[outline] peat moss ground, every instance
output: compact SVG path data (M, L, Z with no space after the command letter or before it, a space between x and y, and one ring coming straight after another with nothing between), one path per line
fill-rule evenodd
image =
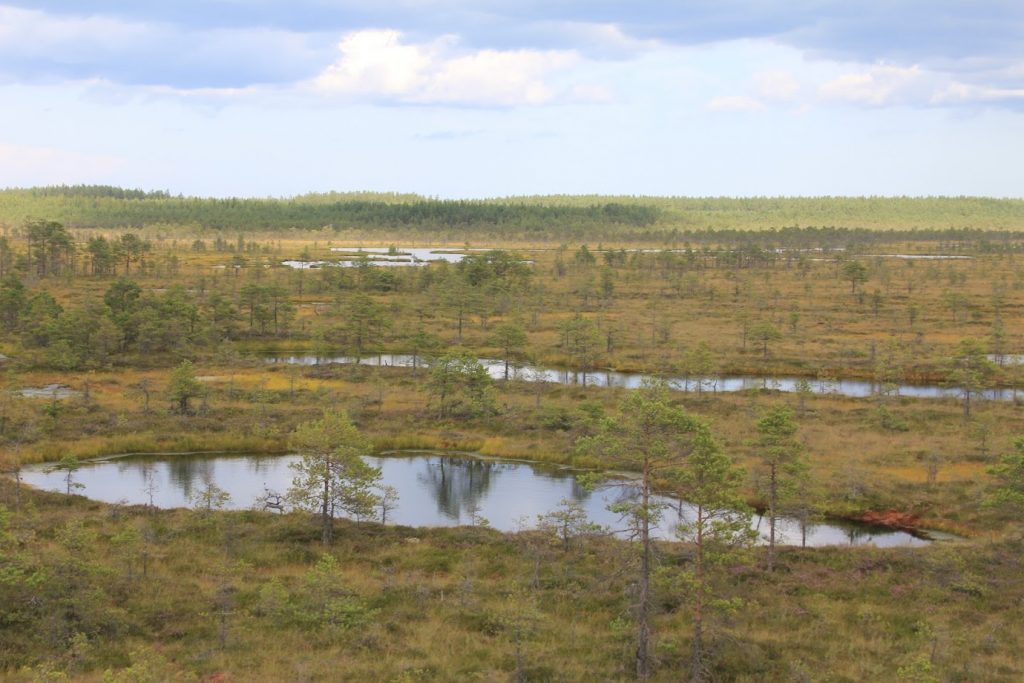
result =
M323 548L315 522L300 514L150 511L140 507L112 507L80 498L13 490L11 480L0 480L0 499L7 507L0 525L0 604L0 675L4 680L147 681L407 681L518 680L556 681L632 679L632 545L605 538L579 539L568 548L532 533L502 535L480 527L430 530L339 522L334 545ZM813 680L1018 681L1024 674L1019 654L1024 627L1019 539L915 549L831 548L781 551L776 572L767 575L755 550L731 567L721 597L737 599L734 610L714 618L712 649L716 681ZM691 556L684 545L659 544L659 600L655 623L656 681L678 680L688 669L690 618L685 588L671 585L674 570L686 568Z
M977 338L993 353L1024 353L1024 264L1019 253L980 251L974 243L901 242L872 244L869 253L852 251L775 253L741 246L718 245L727 252L695 250L690 254L631 246L625 252L590 244L591 261L578 257L582 244L554 247L549 243L476 243L472 249L503 248L533 261L528 290L490 289L454 291L441 285L455 268L443 263L424 268L379 268L385 275L369 277L359 268L294 270L280 263L307 254L315 260L337 260L332 247L358 244L346 239L280 239L255 237L246 252L191 251L190 239L152 230L152 253L128 275L148 294L158 295L180 285L201 304L217 294L245 309L242 292L247 285L279 287L296 307L296 320L277 333L262 331L242 314L230 341L239 349L315 348L318 333L343 324L349 302L360 290L382 308L388 321L369 341L374 350L409 351L409 338L419 330L437 338L444 347L456 345L492 356L499 352L492 342L494 326L513 319L523 325L529 342L517 354L544 364L575 366L580 362L561 342L563 325L577 315L593 320L603 338L591 361L597 367L664 373L687 372L688 353L704 342L711 352L713 373L875 378L882 372L906 382L943 381L947 364L961 339ZM114 276L29 280L29 291L46 290L67 306L100 300ZM1019 366L1003 366L993 381L1005 385L1022 382ZM764 322L772 325L780 336L768 342L766 354L753 333ZM162 357L128 353L115 362L131 365L166 362ZM866 267L864 282L850 283L842 267L853 260ZM886 255L911 253L959 256L958 260L909 260ZM410 240L397 233L374 246L409 245ZM462 333L458 334L457 308L462 308ZM34 353L21 351L22 359L31 365ZM181 349L189 356L209 349ZM93 232L77 231L82 241Z
M17 331L4 337L5 390L65 383L79 394L62 401L0 393L0 462L8 472L22 463L150 451L283 451L292 428L328 408L345 408L377 448L448 448L597 467L604 463L574 454L575 440L592 432L600 414L613 414L624 390L497 383L498 416L439 419L421 374L399 368L267 366L259 355L270 350L324 349L324 332L345 327L352 298L364 293L385 312L390 324L379 328L371 349L404 352L419 327L446 348L494 358L493 330L503 321L519 321L529 339L519 357L548 365L577 362L562 340L564 323L578 315L593 321L604 336L593 365L682 375L701 341L712 351L711 374L747 373L942 382L959 341L974 337L991 353L1024 352L1024 267L1019 256L941 245L971 260L918 261L860 254L797 257L733 267L648 253L609 264L577 261L577 245L534 252L530 289L512 292L497 288L471 299L458 334L456 306L440 286L452 268L395 269L387 288L354 272L296 271L278 265L285 258L330 256L328 239L266 240L243 254L191 251L192 238L154 236L151 266L130 275L153 297L181 285L201 308L216 294L243 308L245 285L279 285L297 307L296 321L277 334L261 331L241 315L228 341L201 337L153 354L130 349L90 368L54 371L43 350L24 347ZM33 681L61 671L78 680L175 680L506 680L524 671L528 680L617 680L631 677L631 546L607 539L589 539L568 552L528 534L502 535L483 529L417 530L344 523L326 561L309 518L296 514L152 512L22 491L19 503L10 479L0 478L7 508L0 557L0 677ZM746 495L757 505L755 423L762 411L783 404L793 408L811 464L816 506L823 514L851 517L895 511L905 523L956 531L967 540L917 549L834 548L784 551L780 571L765 575L756 552L731 568L721 595L743 599L737 610L719 619L713 653L720 680L1020 680L1021 602L1019 519L982 505L993 484L986 470L1024 431L1021 408L1016 402L978 402L967 419L959 402L890 396L858 399L753 391L718 395L674 394L674 399L704 419L747 473ZM689 653L686 590L664 586L657 624L658 680L679 680ZM101 299L114 277L26 278L29 291L48 291L70 308ZM206 390L189 415L174 414L165 397L170 371L184 357L191 358ZM688 566L689 549L666 543L661 564L669 580ZM855 286L842 278L843 260L864 262L868 280ZM781 334L764 349L748 333L755 324L771 323ZM997 370L990 384L1020 385L1020 366L1009 364ZM877 253L930 253L935 244L877 246ZM352 352L346 334L330 352Z

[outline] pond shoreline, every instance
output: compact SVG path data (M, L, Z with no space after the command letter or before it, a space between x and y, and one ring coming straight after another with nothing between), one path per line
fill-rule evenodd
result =
M852 515L840 515L825 513L819 518L819 522L826 525L831 523L863 525L869 530L873 527L893 531L901 531L923 541L934 542L947 542L967 537L939 528L921 527L917 518L909 513L894 511L883 513L866 511ZM613 478L632 479L638 476L634 472L577 466L565 462L485 455L474 451L433 449L427 448L415 449L386 449L373 451L369 457L404 458L420 456L456 457L496 464L518 464L548 468L569 472L598 472ZM81 464L101 464L131 458L189 456L208 456L243 457L247 455L253 455L252 451L218 451L144 452L113 454L81 460ZM49 471L61 470L58 462L31 464L32 470ZM282 457L293 454L288 451L260 452L261 457ZM763 516L764 511L753 505L757 516ZM21 484L36 489L36 487L22 479ZM13 478L10 473L5 473L9 478ZM793 546L799 547L799 543L792 543ZM60 495L68 495L57 490ZM661 495L671 495L670 491Z

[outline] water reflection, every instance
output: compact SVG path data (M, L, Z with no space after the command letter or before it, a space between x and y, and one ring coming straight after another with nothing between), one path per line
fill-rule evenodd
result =
M635 499L638 490L629 480L615 480L593 491L583 489L571 469L524 462L481 459L464 454L429 452L408 452L400 455L366 456L367 462L382 470L382 484L393 486L399 493L398 508L388 513L389 523L413 526L455 526L485 519L498 530L511 531L536 524L537 516L552 512L564 499L579 503L591 521L618 532L625 528L622 519L607 508L618 501ZM229 508L249 508L268 490L283 493L289 488L294 473L289 466L299 456L181 456L146 458L123 458L86 464L74 473L74 481L83 485L82 494L102 501L154 505L165 508L189 506L191 496L210 480L230 495ZM928 542L903 532L855 523L833 523L802 527L797 519L782 519L776 530L782 543L801 544L804 535L808 546L844 544L920 545ZM654 499L662 508L662 518L652 531L655 537L672 539L675 525L692 517L692 509L685 501L658 495ZM45 490L64 491L64 473L45 464L27 467L22 475L28 484ZM755 517L754 524L763 537L767 525Z
M957 388L943 386L906 384L892 385L869 381L841 379L812 379L793 377L740 376L705 377L694 376L660 376L673 387L683 391L716 393L764 389L786 392L798 392L804 383L810 392L825 395L829 394L852 397L866 397L883 393L891 395L919 398L957 398L961 394ZM512 368L512 378L528 382L546 382L563 385L601 387L638 388L644 380L656 375L599 370L588 372L520 365ZM275 356L266 358L266 363L298 365L357 364L371 366L413 367L414 363L422 367L425 363L424 358L406 354L383 354L359 358L351 356L323 356L307 354L303 355ZM984 398L991 400L1018 400L1018 388L999 388L982 391ZM504 375L504 361L482 358L479 361L493 379L502 379Z
M364 265L388 267L409 267L424 266L431 262L444 261L448 263L459 263L466 257L465 253L446 251L440 248L358 248L336 247L330 250L348 257L335 261L318 260L314 261L292 260L285 260L280 263L285 266L297 269L312 269L326 267L358 267Z
M358 248L336 247L331 248L331 252L351 254L359 258L365 258L368 262L376 264L388 263L408 265L419 264L432 261L445 261L449 263L459 263L466 257L465 253L447 250L443 248L400 248L388 247L382 248L372 247Z
M480 508L481 500L485 498L491 487L492 482L503 470L512 466L476 459L439 456L435 458L427 457L424 470L417 477L418 481L425 485L433 494L438 512L455 521L462 519L464 514L469 517Z

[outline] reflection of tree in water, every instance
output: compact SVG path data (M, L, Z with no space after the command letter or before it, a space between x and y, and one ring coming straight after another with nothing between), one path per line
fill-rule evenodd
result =
M576 477L572 475L570 495L571 495L573 501L581 503L585 502L592 495L592 491L582 486Z
M470 458L440 457L427 461L427 466L424 472L418 475L419 481L426 485L436 500L439 512L453 519L459 519L462 512L478 506L481 500L485 497L497 475L506 470L514 468L515 465L484 461Z
M264 475L273 470L276 465L280 463L280 456L268 456L264 457L254 456L252 457L246 457L246 463L250 473Z
M139 476L138 488L129 498L139 495L143 501L148 500L148 492L155 493L158 487L155 483L157 481L156 468L159 462L152 459L144 459L140 460L125 460L117 461L116 468L120 474L135 473ZM129 480L125 477L120 477L118 482L125 486Z
M845 528L845 533L850 545L856 545L863 542L864 538L871 536L871 534L862 529L850 525Z
M168 467L168 476L171 486L181 490L185 500L189 500L192 494L193 487L208 478L213 481L214 463L213 458L201 458L173 457L167 461Z
M666 496L656 495L650 498L650 519L652 532L660 538L674 538L675 529L679 524L691 522L695 516L694 507L686 501ZM619 530L632 530L633 516L641 500L641 490L638 482L627 480L609 480L605 486L608 493L604 499L609 510L617 506L629 506L633 509L624 509L619 513L618 522L627 524L627 528L613 527Z

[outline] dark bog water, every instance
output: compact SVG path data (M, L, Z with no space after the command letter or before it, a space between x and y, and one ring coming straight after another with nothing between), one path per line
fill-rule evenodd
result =
M585 373L581 371L520 365L510 369L510 377L529 382L543 381L556 384L607 387L638 388L645 379L651 379L654 375L599 370ZM867 397L884 391L892 395L920 398L955 398L959 396L959 389L934 385L918 385L904 384L883 386L875 382L859 380L829 380L807 379L810 391L817 394L829 394L853 397ZM755 389L766 389L787 392L797 392L801 378L794 377L734 376L714 377L682 377L664 376L671 386L684 391L731 392ZM333 364L359 364L373 366L413 367L414 357L408 354L383 354L356 359L352 356L332 355L297 354L265 358L268 363L308 365ZM984 397L991 400L1015 400L1020 392L1012 387L983 391ZM479 362L485 367L493 379L504 378L504 362L499 360L480 358ZM425 366L423 357L416 360L418 365Z
M513 531L537 525L537 516L555 510L564 498L581 504L592 521L618 531L624 524L607 506L624 496L636 495L635 487L624 480L620 486L587 491L577 481L574 470L528 462L482 459L463 454L419 451L385 456L368 456L365 460L382 470L383 483L398 489L398 508L388 513L388 522L411 526L451 526L471 524L474 510L499 531ZM179 455L119 458L88 463L73 473L74 481L84 486L77 493L102 501L146 504L151 496L156 506L165 508L190 506L192 497L209 479L231 495L229 508L249 508L268 489L283 493L289 487L293 474L289 464L298 460L298 456L234 455L202 456ZM880 546L921 545L929 542L904 532L861 524L832 522L807 529L807 545L872 544ZM65 473L44 464L26 468L22 476L28 484L46 490L65 491ZM668 505L656 535L668 539L672 527L680 521L679 501L666 497L657 498ZM786 519L782 526L783 543L801 544L799 524ZM760 531L767 533L767 522L754 519ZM687 517L691 513L684 502L681 515Z

